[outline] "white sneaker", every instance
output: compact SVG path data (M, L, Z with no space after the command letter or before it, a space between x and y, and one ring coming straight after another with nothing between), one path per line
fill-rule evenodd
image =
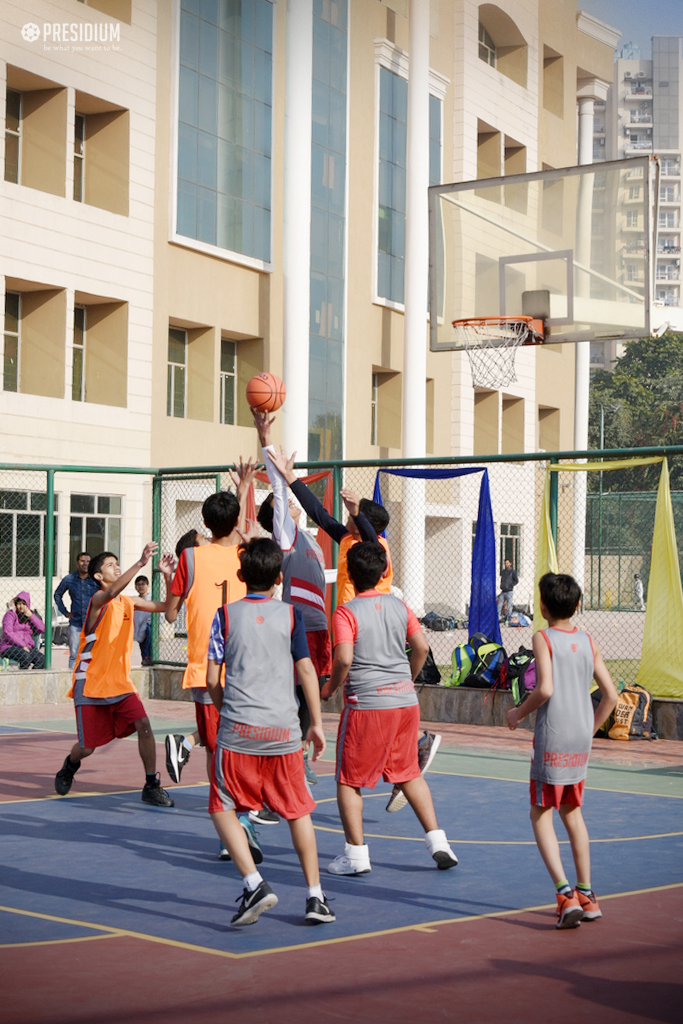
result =
M425 844L428 851L436 863L440 870L445 870L458 865L458 859L449 844L444 830L438 829L427 833L425 836Z
M328 873L339 875L356 875L371 872L371 867L368 848L368 845L356 846L346 843L344 853L337 856L327 867Z

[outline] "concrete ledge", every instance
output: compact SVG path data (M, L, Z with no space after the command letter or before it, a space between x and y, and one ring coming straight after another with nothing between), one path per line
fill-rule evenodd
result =
M505 726L505 711L514 705L510 691L493 691L461 687L452 688L425 686L418 695L422 721L488 726ZM71 685L71 674L68 670L44 672L31 670L22 672L0 672L0 705L44 704L71 703L67 695ZM143 698L188 702L192 700L191 691L182 689L183 669L158 665L154 668L133 668L132 679ZM683 700L656 697L653 701L653 715L656 732L660 738L670 740L683 740ZM324 707L325 712L340 713L342 709L342 699L339 691ZM535 714L521 722L520 729L533 730Z

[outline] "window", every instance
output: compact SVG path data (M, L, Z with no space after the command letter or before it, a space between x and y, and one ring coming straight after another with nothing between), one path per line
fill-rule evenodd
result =
M19 388L19 333L20 311L20 298L19 294L7 292L5 298L4 348L3 353L3 390L17 392Z
M47 495L43 492L35 492L0 490L0 577L39 577L44 575L45 567L46 515ZM54 518L55 565L57 560L57 514ZM58 509L58 495L55 495L55 513Z
M404 302L405 219L406 185L407 106L408 85L406 80L380 66L379 187L378 232L378 296L398 303Z
M220 423L231 425L235 424L236 368L236 343L228 339L221 339L220 393Z
M678 176L680 172L680 168L674 159L661 159L661 174L668 176Z
M496 47L491 37L481 22L479 24L479 57L492 67L496 67Z
M370 443L377 446L377 425L379 376L377 373L372 373L372 380L371 405L371 436Z
M510 560L514 569L519 571L520 560L521 524L509 524L501 523L500 528L499 570L502 571L506 559Z
M630 186L629 189L628 196L629 200L639 199L641 190L639 186Z
M5 180L17 184L19 180L19 162L21 118L21 94L8 88L6 95L5 161Z
M169 328L168 352L167 395L167 415L181 418L185 417L186 397L187 334L184 330Z
M638 227L639 214L637 210L627 211L626 218L626 227Z
M82 115L76 114L75 119L74 146L74 184L73 197L75 201L82 202L83 198L84 165L85 147L85 119Z
M201 7L193 0L182 0L180 19L177 234L266 262L270 261L271 197L272 49L273 5L269 0L252 0L248 3L202 3Z
M74 307L74 316L73 347L72 354L73 358L72 369L72 400L80 402L85 401L85 332L86 326L85 322L86 312L84 307Z
M660 187L660 201L667 202L675 202L675 190L673 186L668 186L666 187Z
M676 226L675 221L675 215L673 211L669 212L663 212L659 211L659 227L669 228L673 228Z
M625 268L626 276L626 280L631 282L640 280L639 266L632 264L626 264Z
M118 496L100 496L80 494L72 494L70 500L69 565L75 564L77 554L82 551L86 551L92 556L106 550L114 553L119 559L121 547L122 498Z

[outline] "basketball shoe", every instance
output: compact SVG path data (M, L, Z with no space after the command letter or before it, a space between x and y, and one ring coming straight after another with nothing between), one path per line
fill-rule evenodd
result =
M418 741L418 762L422 776L428 770L439 748L441 740L441 734L431 734L426 729ZM407 803L407 799L400 786L395 785L385 810L391 813L402 809Z
M574 890L564 894L557 893L557 921L556 926L558 929L578 927L584 915L581 904Z
M169 775L174 783L179 783L182 771L184 767L190 759L190 752L184 744L185 735L177 734L168 734L165 739L166 755L166 767Z
M602 917L602 913L595 895L593 891L588 892L578 889L574 890L583 911L583 920L590 921Z

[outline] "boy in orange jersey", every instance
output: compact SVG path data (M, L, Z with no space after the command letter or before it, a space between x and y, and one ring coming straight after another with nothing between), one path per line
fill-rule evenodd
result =
M103 552L91 559L88 569L90 577L98 583L100 588L91 598L83 628L69 696L73 696L78 730L78 739L55 778L55 790L60 796L68 793L83 758L91 755L95 748L137 732L139 751L147 777L141 795L142 802L161 807L171 807L175 803L161 786L156 769L156 747L150 723L130 676L130 657L133 645L134 611L165 612L166 602L124 596L122 592L157 551L157 543L148 543L138 561L122 575L116 556L111 552ZM158 562L168 590L173 566L173 559L168 554Z

